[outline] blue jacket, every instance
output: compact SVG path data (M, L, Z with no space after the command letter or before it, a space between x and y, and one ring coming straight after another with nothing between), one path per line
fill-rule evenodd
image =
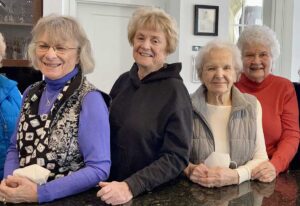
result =
M3 172L5 159L7 150L10 140L10 138L15 129L16 122L19 115L20 108L21 104L21 95L17 87L17 83L7 78L2 75L0 75L0 180L2 180L3 176Z

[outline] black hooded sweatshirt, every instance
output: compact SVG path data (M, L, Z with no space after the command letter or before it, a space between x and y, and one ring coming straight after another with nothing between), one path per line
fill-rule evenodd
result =
M111 153L112 163L110 179L118 181L126 181L134 197L145 191L150 191L154 188L178 176L188 164L192 138L192 108L188 91L184 85L179 73L181 69L181 63L175 63L173 64L167 64L162 68L157 71L151 73L141 80L138 78L138 67L135 63L129 72L123 73L115 83L110 93L112 100L110 111L111 137Z

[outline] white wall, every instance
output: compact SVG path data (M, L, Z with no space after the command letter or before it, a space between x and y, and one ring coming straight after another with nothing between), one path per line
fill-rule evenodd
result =
M298 0L294 0L293 10L293 23L292 50L292 55L291 74L291 80L297 82L299 82L300 80L298 72L300 69L300 37L299 39L300 31L300 1Z
M44 0L43 3L43 14L44 16L52 13L63 14L64 14L63 9L64 9L63 4L65 0Z
M180 35L178 48L175 53L168 58L168 62L182 61L183 67L181 74L189 91L192 92L199 86L199 83L192 83L192 55L197 54L191 50L193 45L203 46L208 41L216 37L208 36L197 36L193 35L194 9L194 4L205 5L215 5L219 6L219 33L218 37L226 39L228 38L229 16L229 0L176 0L166 0L166 10L177 20L180 31ZM278 0L271 0L272 4L269 8L272 12L272 17L267 21L270 21L270 25L276 32L280 40L281 48L281 55L276 64L274 73L277 75L283 76L294 81L299 81L298 71L300 68L300 40L299 36L300 30L300 0L288 0L284 1ZM65 14L69 14L70 7L75 0L44 0L44 7L43 11L44 15L52 13ZM106 2L118 3L119 2L131 4L140 4L141 0L107 0ZM148 2L144 0L143 3Z
M276 75L282 76L291 80L292 81L299 81L298 71L300 68L300 41L299 37L300 27L300 12L299 14L300 6L300 0L284 0L286 1L278 0L264 0L264 17L269 15L270 18L264 19L264 23L265 23L269 26L275 31L280 44L281 49L281 53L278 59L276 60L273 72Z
M182 0L168 0L165 7L167 12L172 16L174 17L177 23L178 28L180 28L180 1ZM168 62L175 62L179 61L179 49L177 48L175 52L168 57Z
M229 38L228 34L229 22L229 0L221 0L223 1L215 0L209 0L211 1L203 0L180 0L180 10L179 15L180 23L179 21L180 27L179 52L179 61L183 63L183 68L181 74L184 80L184 82L190 93L194 92L198 88L201 83L192 83L192 56L197 54L197 52L192 51L192 46L196 45L197 46L202 46L217 36L197 36L193 35L194 15L194 5L214 5L219 6L219 21L218 38L227 39Z
M279 57L276 61L274 66L273 73L291 79L291 72L292 50L292 42L289 40L293 37L292 31L293 17L292 0L288 0L284 1L280 0L272 0L272 16L273 18L271 24L271 28L275 31L280 44L280 48L281 52Z
M177 20L180 31L179 44L175 53L171 55L168 59L169 62L173 62L178 61L182 62L183 67L181 73L185 84L191 94L194 91L199 87L200 83L192 83L192 56L197 54L191 50L193 45L202 46L206 44L209 41L217 37L211 36L197 36L193 35L194 15L194 5L215 5L219 6L219 38L228 39L229 7L229 0L164 0L157 0L158 4L164 4L167 11ZM280 68L276 68L275 73L295 81L299 81L298 70L300 67L300 38L298 38L300 31L300 13L298 12L300 9L300 0L291 0L285 1L284 6L280 6L281 0L277 0L277 12L280 12L280 16L273 17L271 20L275 30L280 31L281 37L286 38L287 43L282 42L282 56L285 57L283 61L277 63L280 63ZM68 13L69 6L76 1L74 0L44 0L44 10L45 14L54 12L58 9L58 13ZM147 0L98 0L102 2L118 3L119 2L138 5L141 4L147 4ZM291 33L286 31L292 27L286 24L292 24L293 28ZM284 18L287 15L292 15L292 17ZM293 38L293 43L289 40ZM286 22L290 18L290 22Z
M192 83L192 55L195 55L197 53L192 51L192 46L197 45L202 46L211 39L216 38L216 36L197 36L193 35L194 13L194 5L198 4L201 5L215 5L219 6L219 33L218 37L226 39L228 38L228 33L229 11L228 7L229 5L229 0L209 0L211 1L203 0L166 0L166 9L177 21L180 28L180 33L179 44L177 49L175 53L171 55L168 59L169 62L173 62L178 61L182 62L183 68L181 74L184 80L184 82L190 92L192 92L199 87L200 83ZM44 16L51 13L70 14L70 7L74 4L75 0L44 0ZM141 4L142 1L145 4L148 1L134 0L122 0L121 3L136 4ZM107 0L107 2L114 3L120 2L120 0Z

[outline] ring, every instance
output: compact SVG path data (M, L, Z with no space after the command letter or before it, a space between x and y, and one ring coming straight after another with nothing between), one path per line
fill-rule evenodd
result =
M6 204L6 198L4 196L2 199L3 204Z

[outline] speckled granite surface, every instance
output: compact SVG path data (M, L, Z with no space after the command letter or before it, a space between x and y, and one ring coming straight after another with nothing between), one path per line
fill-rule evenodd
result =
M219 188L212 188L210 189L199 186L190 182L184 178L173 181L168 184L158 188L152 192L144 194L134 199L125 206L194 206L198 205L205 206L262 206L291 206L300 205L300 195L299 191L300 179L300 171L294 171L288 173L282 174L273 182L268 184L252 181L245 182L238 186L230 186ZM96 197L96 192L99 190L95 188L87 192L42 205L53 206L89 206L106 205ZM18 206L27 205L38 205L36 204L18 204Z

